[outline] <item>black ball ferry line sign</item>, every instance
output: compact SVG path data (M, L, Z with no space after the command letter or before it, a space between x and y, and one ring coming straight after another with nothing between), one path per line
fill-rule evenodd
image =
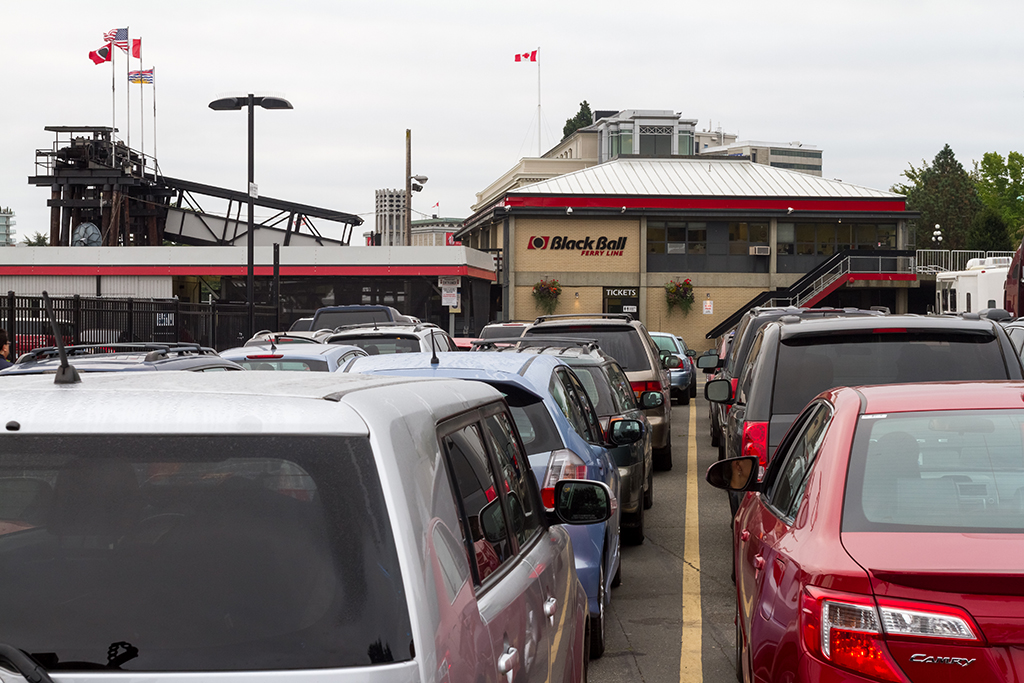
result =
M560 236L530 236L527 247L528 250L561 250L580 251L580 256L622 256L627 239L625 236L613 239L604 236L595 238L590 236L575 240Z

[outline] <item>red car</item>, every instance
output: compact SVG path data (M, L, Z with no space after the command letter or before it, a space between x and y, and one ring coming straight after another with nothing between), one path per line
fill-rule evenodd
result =
M734 520L734 555L737 597L736 671L742 681L973 681L1019 681L1024 675L1024 382L987 382L838 388L821 394L804 409L776 451L763 482L757 483L757 458L745 457L719 461L708 469L708 481L719 488L748 491Z

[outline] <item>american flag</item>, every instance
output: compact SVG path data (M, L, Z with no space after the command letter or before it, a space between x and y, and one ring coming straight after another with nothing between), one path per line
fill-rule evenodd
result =
M128 28L119 28L117 29L112 29L104 34L104 40L108 42L112 43L127 53L128 51Z

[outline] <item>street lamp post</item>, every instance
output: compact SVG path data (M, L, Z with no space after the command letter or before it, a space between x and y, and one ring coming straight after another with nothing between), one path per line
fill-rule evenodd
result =
M253 222L254 200L258 195L257 187L254 181L254 106L260 106L266 109L293 109L291 103L282 98L263 96L256 96L250 93L245 97L234 97L222 98L209 103L209 108L216 110L239 110L247 107L248 115L248 181L247 185L248 205L247 234L247 283L246 292L248 327L248 338L255 335L254 255L254 226Z
M422 184L426 183L428 179L426 176L418 175L412 175L411 166L411 129L406 129L406 165L405 198L405 213L404 220L405 232L403 243L406 246L411 246L411 200L412 192L418 192L422 190Z

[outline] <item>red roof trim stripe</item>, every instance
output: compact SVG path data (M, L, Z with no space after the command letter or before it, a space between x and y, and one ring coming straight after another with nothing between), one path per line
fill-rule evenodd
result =
M244 276L247 272L246 266L133 266L0 266L0 274L7 275L93 276L97 275L144 276L213 276L217 275L234 276ZM468 266L280 266L281 276L388 276L395 277L457 275L492 281L496 281L496 275L492 272ZM273 267L260 265L253 268L256 276L273 276Z
M571 207L575 208L644 209L693 209L716 210L778 210L785 211L791 208L797 211L905 212L905 199L810 199L736 198L660 197L643 196L639 197L622 197L567 195L511 195L506 196L506 204L512 207L559 208Z

